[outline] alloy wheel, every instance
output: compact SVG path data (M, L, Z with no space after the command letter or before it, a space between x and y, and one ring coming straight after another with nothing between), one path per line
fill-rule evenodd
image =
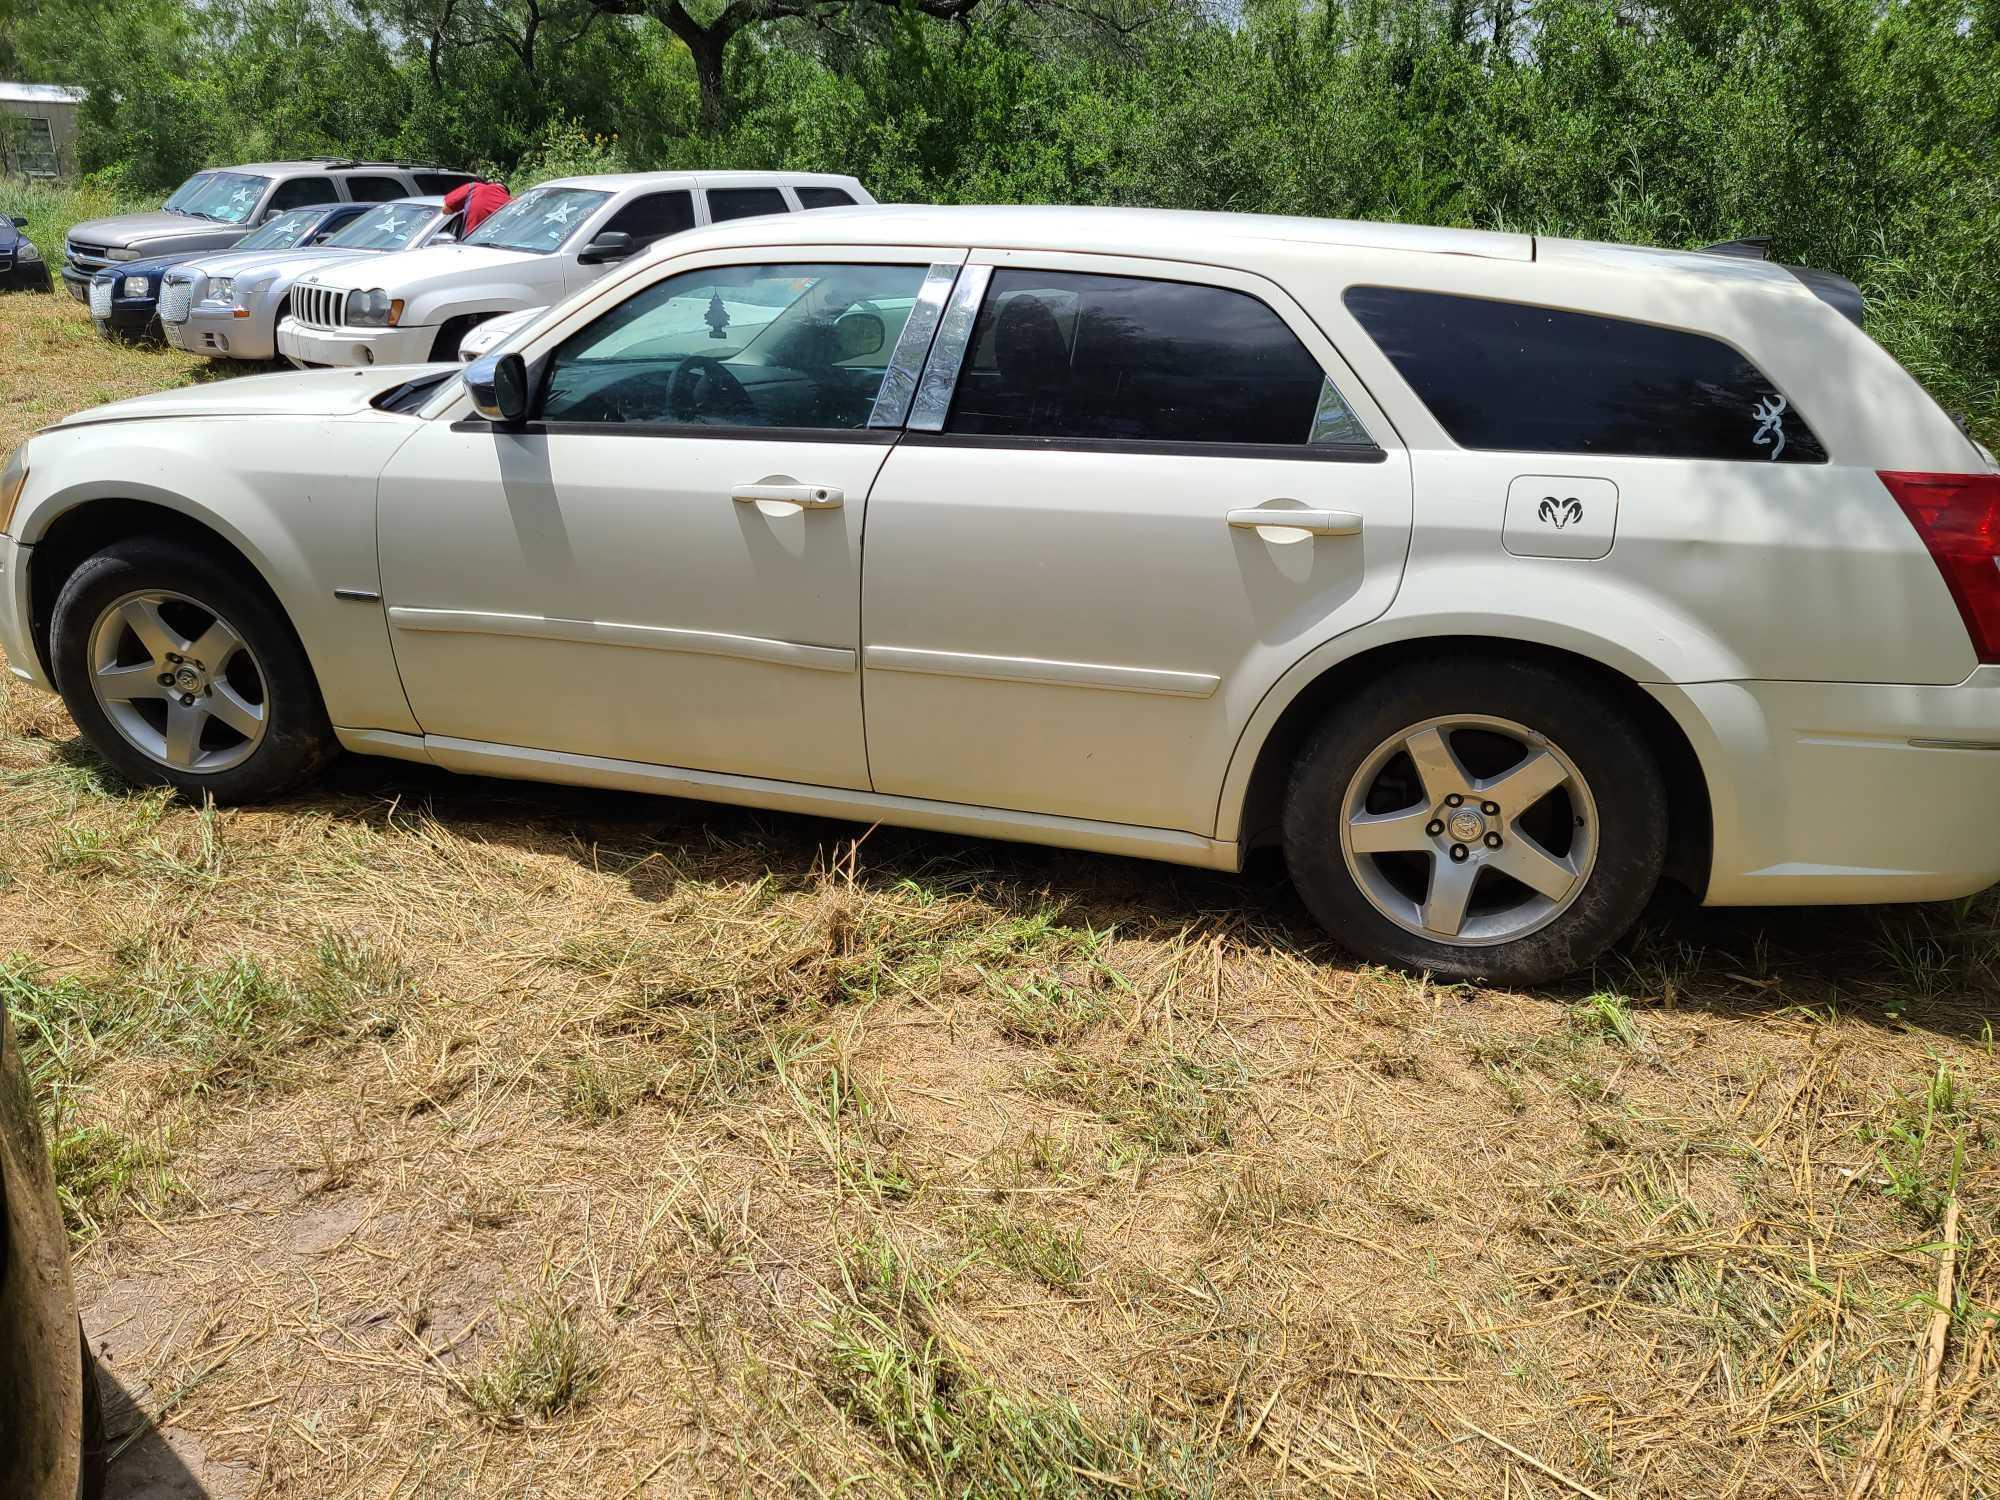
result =
M157 763L177 771L212 775L246 762L263 741L271 718L266 673L238 631L213 608L178 592L151 590L123 596L105 609L92 627L88 655L92 693L116 731L133 747Z
M1388 738L1363 760L1344 792L1339 811L1341 849L1348 871L1368 901L1387 919L1427 940L1451 946L1489 946L1522 938L1554 921L1586 887L1598 853L1596 809L1588 786L1574 762L1558 747L1522 724L1499 718L1465 715L1427 719Z

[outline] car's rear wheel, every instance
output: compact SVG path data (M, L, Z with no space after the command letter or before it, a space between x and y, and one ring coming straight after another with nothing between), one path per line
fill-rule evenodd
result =
M58 595L51 627L55 678L73 717L97 751L130 781L169 785L190 798L244 803L277 796L314 773L333 751L331 730L307 658L288 622L256 582L192 546L156 538L134 538L111 545L76 569Z
M1666 848L1667 806L1658 764L1629 715L1610 695L1540 663L1487 659L1428 662L1394 671L1344 699L1313 733L1293 771L1283 822L1287 861L1303 899L1333 935L1364 957L1444 976L1534 985L1587 966L1634 924L1657 885Z

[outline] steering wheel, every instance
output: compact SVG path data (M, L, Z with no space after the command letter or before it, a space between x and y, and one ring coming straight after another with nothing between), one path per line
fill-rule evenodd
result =
M744 422L754 422L756 409L744 386L722 360L714 356L697 354L686 357L674 372L665 395L668 409L673 421L688 423L718 417Z

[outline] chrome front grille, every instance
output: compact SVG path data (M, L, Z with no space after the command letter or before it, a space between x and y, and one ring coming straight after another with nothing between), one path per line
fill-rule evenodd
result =
M88 290L88 301L91 314L95 318L104 319L109 317L112 309L113 291L113 282L103 279L94 279L90 284Z
M295 286L292 296L292 315L302 326L332 330L341 327L347 292L341 289L325 288L306 281Z
M94 271L112 264L106 246L73 240L67 240L67 253L70 264L80 271Z
M192 306L193 290L192 282L170 278L164 281L159 301L158 313L163 322L178 324L187 321Z

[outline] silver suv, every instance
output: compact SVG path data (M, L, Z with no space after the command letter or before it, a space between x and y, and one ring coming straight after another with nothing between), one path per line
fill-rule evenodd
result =
M73 298L86 302L91 278L106 267L160 255L226 249L248 230L278 213L298 206L346 201L376 202L446 193L472 179L471 174L430 163L315 159L258 163L204 170L186 180L159 210L88 221L74 226L68 237L62 277Z

